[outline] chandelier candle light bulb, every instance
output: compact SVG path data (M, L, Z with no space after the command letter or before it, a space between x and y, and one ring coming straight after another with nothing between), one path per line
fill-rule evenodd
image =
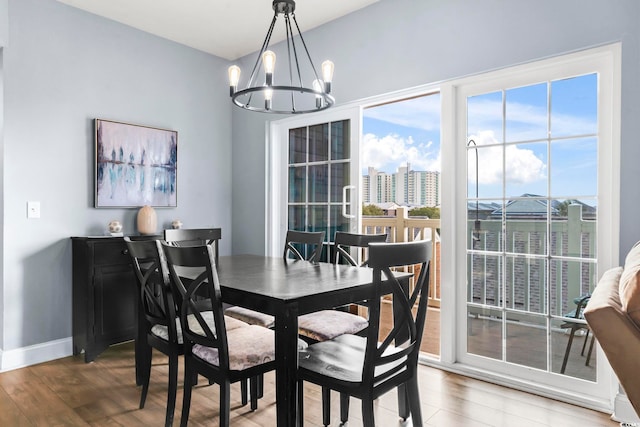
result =
M318 92L322 92L322 81L318 79L317 79L313 81L313 89L317 91ZM322 105L322 96L320 95L316 95L316 107L321 109Z
M266 110L270 110L271 109L271 105L273 94L273 90L269 89L267 89L264 91L265 103L265 108Z
M234 65L233 65L229 67L228 71L230 86L230 96L234 96L233 95L237 89L237 85L238 85L241 72L241 70L238 66Z
M329 60L325 60L321 65L322 73L325 89L325 91L327 94L331 92L331 83L333 78L334 68L334 63Z
M266 51L262 54L262 58L265 74L265 84L268 86L272 86L273 82L273 75L275 67L276 57L275 53L271 51Z

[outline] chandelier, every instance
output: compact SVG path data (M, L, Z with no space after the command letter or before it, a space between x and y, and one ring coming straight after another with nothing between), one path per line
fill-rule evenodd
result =
M230 95L234 104L244 109L259 112L283 114L296 114L309 113L324 110L332 106L336 100L330 95L334 64L330 61L324 61L321 65L322 79L320 79L301 33L294 13L295 0L273 0L274 16L258 55L246 87L238 91L238 85L241 71L238 66L234 65L228 68L230 88ZM279 15L283 15L286 35L286 49L288 70L275 75L276 54L268 48ZM314 78L310 86L305 86L302 79L303 71ZM298 35L296 44L292 22ZM299 61L306 58L309 62ZM264 73L258 72L262 68Z

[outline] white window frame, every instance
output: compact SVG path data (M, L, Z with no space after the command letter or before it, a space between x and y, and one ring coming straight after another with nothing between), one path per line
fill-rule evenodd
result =
M352 143L360 143L353 138L360 139L362 128L362 116L361 107L356 104L352 104L339 108L335 108L322 112L291 117L267 123L266 135L268 135L266 154L266 171L267 175L265 193L266 218L265 231L265 253L269 256L281 256L287 228L288 176L288 154L289 146L288 133L289 129L307 126L319 123L326 123L343 120L351 120L351 129ZM360 185L357 185L357 190L351 194L352 207L359 207L361 202ZM351 162L359 166L359 151L352 150ZM361 228L360 216L358 214L357 223L357 229Z
M491 363L474 360L473 366L465 353L466 339L460 332L466 310L466 264L452 261L466 259L466 198L467 190L466 167L466 145L458 141L466 141L466 127L459 124L460 118L466 118L466 93L491 92L495 87L507 85L511 87L547 80L547 76L560 69L563 73L579 75L594 72L599 72L598 175L598 241L597 245L598 271L600 277L607 269L618 265L620 193L620 109L621 87L621 47L618 43L456 80L443 85L443 131L442 156L443 162L442 213L442 279L457 286L442 286L441 322L453 326L457 336L457 342L443 342L440 363L457 372L600 410L611 410L614 393L611 387L613 375L602 350L598 347L598 363L597 386L593 383L581 384L580 389L566 390L566 377L558 375L543 386L538 385L539 371L522 369L517 380L510 372L489 373ZM452 175L445 171L456 171Z

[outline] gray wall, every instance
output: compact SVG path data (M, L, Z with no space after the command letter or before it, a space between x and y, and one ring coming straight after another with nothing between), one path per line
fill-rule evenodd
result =
M333 89L338 104L425 84L456 78L618 41L622 42L622 88L621 232L620 252L622 257L640 236L640 223L637 219L640 196L639 174L637 164L640 154L640 143L636 140L640 132L640 25L640 2L632 0L382 0L378 3L304 34L314 59L332 58L336 66ZM233 109L233 174L234 188L233 253L264 253L264 247L264 128L265 116ZM252 58L245 58L241 68L248 69ZM300 25L304 27L304 16L298 16Z
M189 227L218 226L223 228L222 253L231 253L231 109L227 96L226 61L64 5L54 0L8 0L8 41L3 49L4 77L4 189L3 289L2 347L4 351L71 337L71 236L104 235L109 220L116 219L123 221L125 233L135 233L136 209L93 209L94 182L93 178L94 156L93 118L101 118L178 130L178 208L157 210L159 225L165 227L178 217ZM41 201L42 219L26 219L26 203L30 200Z

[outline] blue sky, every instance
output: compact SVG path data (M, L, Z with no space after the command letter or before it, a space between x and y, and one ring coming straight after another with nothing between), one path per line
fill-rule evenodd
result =
M529 193L547 196L550 190L552 197L594 196L597 191L596 165L597 161L597 140L594 135L597 131L597 74L576 77L506 90L503 115L503 91L485 94L468 98L468 139L472 139L477 143L479 194L481 198L501 198L503 175L506 175L506 190L508 197ZM413 170L441 171L440 158L440 96L436 94L365 109L363 120L362 167L365 175L369 166L390 174L408 162ZM470 150L469 186L475 196L475 152ZM549 149L546 139L550 131L552 142ZM504 172L502 164L503 152L506 156Z
M363 174L367 174L367 167L374 167L378 170L389 173L395 173L397 168L409 162L413 170L440 171L440 94L435 94L405 101L365 109L363 116L363 130L362 161Z

